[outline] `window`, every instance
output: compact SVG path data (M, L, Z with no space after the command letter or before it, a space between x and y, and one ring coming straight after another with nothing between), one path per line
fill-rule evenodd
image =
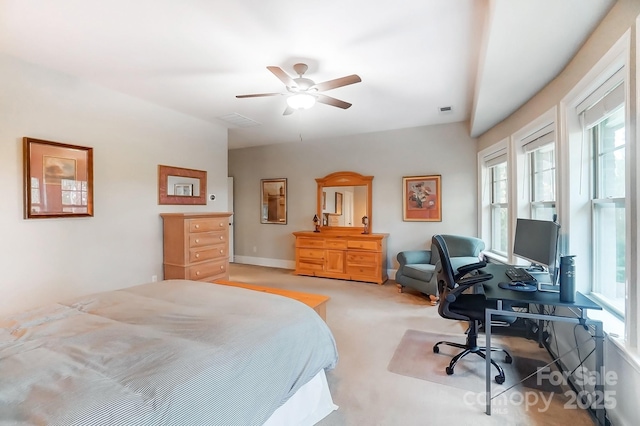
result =
M548 220L553 220L556 210L556 173L555 150L555 139L554 124L552 123L537 131L523 140L523 149L527 156L527 161L529 173L528 180L530 186L529 191L529 215L531 219Z
M627 147L625 129L625 100L622 68L577 107L590 154L590 163L591 186L589 199L591 216L590 245L592 262L591 269L591 294L612 312L620 316L625 317L626 273L626 196L627 192L625 162Z
M625 217L625 127L624 108L620 107L613 113L590 130L592 148L593 188L592 200L593 236L594 279L591 291L597 295L619 315L624 315L625 299L625 266L626 260Z
M496 159L497 164L489 166L491 187L491 251L507 257L508 246L507 244L508 218L508 187L506 154Z

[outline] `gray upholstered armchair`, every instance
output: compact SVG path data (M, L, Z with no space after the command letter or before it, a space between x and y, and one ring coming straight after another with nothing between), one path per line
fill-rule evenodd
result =
M439 260L437 248L432 243L431 250L412 250L399 252L397 258L399 265L395 279L401 293L404 287L411 287L429 296L437 296L437 282L436 265ZM452 265L455 271L461 266L478 262L481 251L485 249L485 243L480 239L473 237L450 235L442 235L449 250Z

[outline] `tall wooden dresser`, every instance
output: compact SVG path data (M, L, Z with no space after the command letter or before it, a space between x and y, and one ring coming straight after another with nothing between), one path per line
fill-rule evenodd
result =
M216 280L229 278L229 219L232 214L227 212L205 213L165 213L161 214L163 221L164 279L185 279L211 282Z
M383 284L388 278L386 269L387 259L386 239L389 234L361 234L357 232L344 230L346 231L326 231L318 232L306 231L294 232L296 239L296 265L295 274L369 282Z

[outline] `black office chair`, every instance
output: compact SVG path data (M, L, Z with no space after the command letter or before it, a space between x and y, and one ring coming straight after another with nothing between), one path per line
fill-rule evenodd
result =
M471 353L475 354L485 359L486 347L479 347L477 343L478 331L485 320L485 309L496 309L496 302L488 302L483 294L472 294L463 292L477 284L492 278L491 274L479 272L471 275L466 275L487 265L484 261L460 267L456 273L454 273L445 241L441 235L434 235L432 240L440 255L440 265L437 269L437 281L440 298L439 313L443 318L468 321L469 327L465 344L443 341L437 342L433 348L434 353L438 353L441 344L464 349L464 351L454 356L446 370L447 375L452 375L457 362L465 356ZM499 374L494 378L499 385L505 382L504 370L492 358L491 363L497 369ZM511 356L505 349L490 347L491 351L502 351L506 354L505 362L509 364L513 361ZM517 318L506 316L493 316L498 321L503 321L512 324ZM503 309L511 309L511 307L503 304Z

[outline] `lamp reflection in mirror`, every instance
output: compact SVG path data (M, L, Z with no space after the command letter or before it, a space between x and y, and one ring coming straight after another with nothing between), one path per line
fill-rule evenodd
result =
M298 109L308 109L312 107L316 102L316 98L312 95L305 93L299 93L288 97L287 99L287 103L291 108Z

